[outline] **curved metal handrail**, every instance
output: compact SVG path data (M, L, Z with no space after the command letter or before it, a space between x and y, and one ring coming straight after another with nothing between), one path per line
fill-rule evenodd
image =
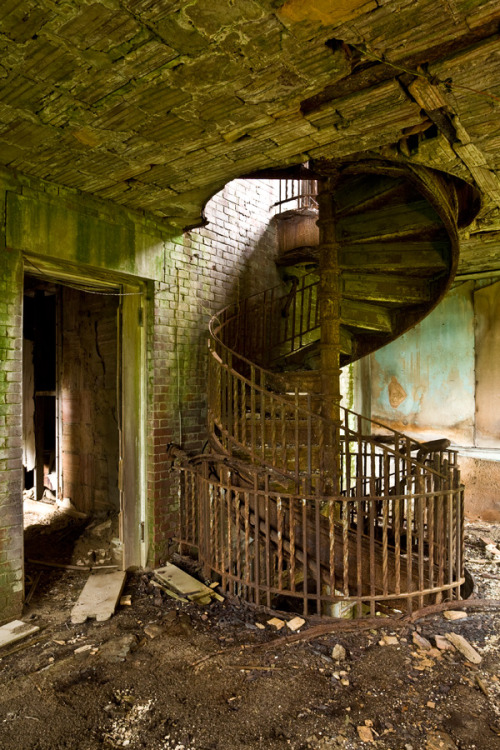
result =
M463 552L464 501L456 454L445 441L426 444L341 406L336 420L328 419L314 374L303 374L301 387L291 386L279 369L280 362L319 338L318 277L314 271L288 287L280 285L231 304L212 317L209 324L208 409L212 452L192 459L183 458L179 466L182 498L178 543L197 548L207 575L218 575L225 590L255 603L275 606L275 598L284 596L301 604L303 611L337 616L347 612L360 617L381 608L407 608L437 601L443 596L460 598L460 588L464 581ZM404 172L438 213L451 240L448 274L436 279L428 308L415 310L392 328L396 337L424 316L446 292L456 264L458 200L453 184L414 166ZM397 176L404 171L400 165L346 165L344 174L375 171ZM324 461L325 452L333 450L335 460Z
M266 459L265 452L252 449L234 433L235 413L243 406L251 409L252 402L258 400L264 407L261 411L261 420L265 409L269 420L283 421L283 411L289 424L288 432L301 433L298 422L305 423L310 434L325 438L326 430L336 429L319 411L322 400L321 394L306 394L304 399L297 387L291 397L272 389L280 377L238 351L224 341L225 335L229 330L229 337L234 339L236 330L241 332L240 322L248 315L248 307L236 301L211 318L209 326L210 335L209 346L210 359L209 370L209 414L213 424L223 433L222 447L245 451L250 460L258 459L276 470L286 471L286 465L278 465ZM425 453L425 446L420 442L380 423L340 406L341 424L336 426L339 431L339 441L346 443L352 440L373 445L377 453L406 461L408 474L422 472L433 474L456 485L459 481L456 468L458 454L450 450L433 451L425 464L412 457L410 453ZM373 427L383 432L393 445L380 443L377 439L366 434ZM251 296L252 301L264 303L269 290ZM225 398L227 402L225 410L215 408ZM311 472L311 466L304 466L299 473ZM305 450L312 453L312 445L305 443ZM288 298L288 293L283 293L278 301ZM299 287L294 294L301 294L304 287ZM310 405L313 398L316 403L315 409ZM273 433L274 426L270 425L269 436ZM353 420L357 425L357 429L351 427ZM448 467L453 467L453 475L448 471ZM221 391L223 380L226 387ZM299 331L298 338L305 333Z

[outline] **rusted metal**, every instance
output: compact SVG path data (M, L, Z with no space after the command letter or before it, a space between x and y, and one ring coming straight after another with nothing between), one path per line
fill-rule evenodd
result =
M464 582L461 552L462 489L433 492L433 501L445 508L447 517L440 562L431 561L425 552L432 542L428 525L422 521L429 508L429 493L405 495L402 519L401 555L397 555L394 541L390 536L389 510L393 497L361 498L298 496L293 493L277 492L270 488L269 475L246 477L244 489L231 471L219 479L196 465L186 464L180 468L184 485L192 483L196 487L197 513L201 523L189 524L182 515L178 541L190 548L198 547L211 574L219 577L226 592L271 606L276 596L290 597L306 613L332 614L332 605L357 605L356 615L371 613L381 604L400 609L411 609L413 601L418 606L440 601L443 592L449 598L460 598L460 586ZM207 456L201 461L206 468L212 457ZM414 514L421 515L421 522L413 524Z
M307 208L313 209L317 208L317 184L316 180L306 180L292 178L288 179L279 179L279 199L273 205L273 207L288 205L286 207L287 210Z
M365 616L383 607L409 611L445 599L459 598L463 577L463 492L455 455L446 440L421 443L340 406L339 380L342 308L339 259L332 194L337 175L326 178L319 199L321 223L320 271L294 280L291 287L273 289L227 307L210 321L208 381L208 413L212 452L191 460L174 450L171 456L179 462L182 498L177 539L183 549L197 549L207 575L217 576L226 592L271 607L279 597L288 597L306 614ZM297 381L276 371L291 357L318 339L320 343L321 376ZM404 330L405 323L388 332L392 337ZM400 177L400 169L389 167L386 173ZM434 183L431 178L423 193L426 197ZM360 302L363 315L372 314ZM452 225L451 212L444 225ZM373 319L373 331L380 331Z
M223 453L230 449L248 457L248 463L226 456L236 469L226 477L210 475L198 467L210 463L210 457L201 457L197 465L185 461L181 470L192 503L194 498L198 507L182 514L178 541L190 548L196 547L212 575L219 575L226 590L258 603L270 603L278 595L291 597L302 610L332 614L334 605L355 605L356 617L374 611L382 603L410 610L415 599L417 606L442 599L442 595L458 598L464 578L462 553L463 501L455 454L442 442L435 450L373 422L371 426L386 434L367 436L368 419L341 408L342 426L338 431L340 465L338 494L325 494L321 474L312 457L317 455L329 422L311 406L311 397L303 398L297 388L289 397L269 389L272 373L261 376L261 368L233 350L230 356L223 337L233 338L237 329L234 312L229 311L212 323L216 332L210 342L209 415ZM220 466L221 456L211 456L212 464ZM224 405L231 394L232 409ZM237 406L243 413L235 420ZM237 392L239 405L232 398Z

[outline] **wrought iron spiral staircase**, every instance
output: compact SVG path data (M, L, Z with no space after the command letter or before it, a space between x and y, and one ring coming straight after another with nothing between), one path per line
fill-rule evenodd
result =
M407 610L444 599L460 598L464 579L463 556L464 497L455 453L446 441L423 444L340 406L339 368L378 349L418 323L442 298L453 280L458 256L457 228L474 209L475 196L469 186L423 168L369 162L322 169L319 196L319 245L297 248L290 254L288 282L226 307L210 321L208 399L211 452L180 464L181 493L178 541L184 549L196 549L208 575L217 576L226 591L261 605L279 606L286 598L295 610L323 615L360 617L378 611Z

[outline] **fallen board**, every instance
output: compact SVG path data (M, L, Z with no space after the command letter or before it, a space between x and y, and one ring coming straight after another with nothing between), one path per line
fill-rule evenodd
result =
M201 604L206 604L210 602L213 597L223 602L223 598L212 589L196 579L173 564L168 563L163 567L155 570L155 577L163 584L192 601Z
M126 575L125 571L118 571L109 574L95 573L90 575L71 613L71 623L76 624L81 624L88 618L94 618L98 621L108 620L113 614L125 585Z
M35 625L30 625L19 620L15 620L0 627L0 648L11 644L37 632L40 628Z

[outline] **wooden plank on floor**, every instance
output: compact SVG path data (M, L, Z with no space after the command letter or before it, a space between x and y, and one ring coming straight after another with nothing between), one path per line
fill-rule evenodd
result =
M193 601L195 601L201 604L208 603L213 596L219 600L224 599L212 589L171 563L167 563L164 567L155 570L155 577L169 588Z
M116 571L111 573L94 573L90 575L71 613L71 623L76 624L81 624L88 618L94 618L98 621L108 620L113 615L126 581L126 571Z
M35 633L40 630L39 626L28 624L18 620L15 620L0 627L0 648L10 645Z

